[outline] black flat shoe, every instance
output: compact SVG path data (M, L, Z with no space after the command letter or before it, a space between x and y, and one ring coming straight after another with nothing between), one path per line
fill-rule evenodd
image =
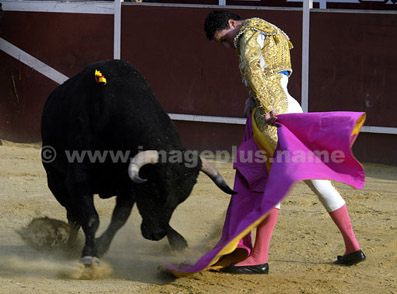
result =
M337 260L334 263L334 264L350 266L366 260L366 257L362 250L357 250L357 251L341 256L337 256Z
M268 263L264 263L264 264L249 266L238 266L230 265L220 270L220 272L226 273L241 274L268 274L269 268Z

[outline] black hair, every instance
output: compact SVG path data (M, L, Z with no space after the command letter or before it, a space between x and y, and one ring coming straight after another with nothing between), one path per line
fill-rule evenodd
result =
M208 39L213 40L216 32L220 30L226 29L230 27L228 23L229 19L238 20L242 20L242 18L238 15L234 13L227 10L215 10L211 12L210 12L208 16L206 18L204 24L204 30Z

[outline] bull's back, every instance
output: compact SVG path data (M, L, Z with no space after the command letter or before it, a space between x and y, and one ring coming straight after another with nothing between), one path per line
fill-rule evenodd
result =
M52 92L45 105L42 117L42 135L43 145L52 144L67 148L85 148L90 149L95 146L99 147L110 144L116 147L124 147L133 144L139 146L146 142L152 143L156 140L162 144L167 141L176 146L180 146L180 139L170 119L156 98L144 77L133 65L128 62L120 60L111 60L94 63L88 66L80 73L71 78ZM95 78L96 71L100 72L106 80L106 84L102 83Z

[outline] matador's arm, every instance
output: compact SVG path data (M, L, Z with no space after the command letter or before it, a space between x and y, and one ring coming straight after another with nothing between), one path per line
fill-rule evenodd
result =
M264 35L260 36L259 32L252 30L247 30L241 38L240 43L241 73L250 93L251 97L259 99L261 105L265 113L269 112L276 109L271 100L265 83L265 78L264 71L265 63L262 51L261 37L264 40Z

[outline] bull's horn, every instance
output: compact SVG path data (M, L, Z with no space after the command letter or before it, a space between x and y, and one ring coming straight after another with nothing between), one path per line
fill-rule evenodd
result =
M208 162L205 158L201 157L200 157L202 164L201 172L202 171L203 172L210 177L215 184L223 191L228 194L235 194L238 192L236 192L229 187L223 178L213 165Z
M154 150L149 150L145 151L142 151L135 155L135 157L130 160L130 163L128 169L128 173L131 180L137 183L142 183L148 181L145 179L143 179L139 177L139 171L141 167L147 164L153 164L157 163L159 159L159 155L158 151Z

